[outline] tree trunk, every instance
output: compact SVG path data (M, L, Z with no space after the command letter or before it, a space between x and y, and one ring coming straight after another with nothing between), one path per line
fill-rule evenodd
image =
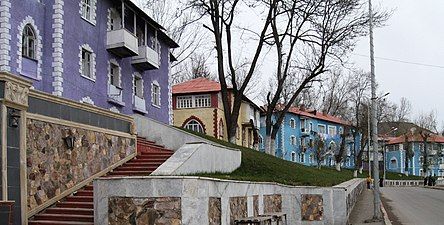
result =
M265 152L266 154L270 154L271 150L271 136L269 135L267 135L265 139Z
M353 173L353 177L356 178L358 177L358 170L355 169Z
M275 144L275 139L271 137L270 138L270 150L269 154L273 156L275 156L276 147Z
M338 163L337 161L335 165L336 170L340 172L341 171L341 167L340 162Z
M362 174L363 173L363 169L362 165L359 169L359 174Z

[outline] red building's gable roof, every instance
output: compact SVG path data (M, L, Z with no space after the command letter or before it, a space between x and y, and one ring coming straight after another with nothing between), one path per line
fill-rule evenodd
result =
M174 85L172 88L172 93L175 94L197 93L216 92L217 92L221 90L221 86L218 82L204 78L198 78L191 80L178 84Z

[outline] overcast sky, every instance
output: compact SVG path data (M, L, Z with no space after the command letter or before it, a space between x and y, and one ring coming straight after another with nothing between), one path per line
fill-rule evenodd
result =
M444 119L444 1L440 0L373 0L375 7L381 7L394 10L392 16L385 27L375 30L375 55L382 58L376 58L376 77L381 86L380 91L390 92L388 99L398 103L401 97L409 98L413 106L413 117L422 112L436 111L438 118L438 128L440 129ZM367 37L359 42L351 58L358 67L370 72L369 49L369 41ZM403 61L412 63L401 63L395 61ZM426 64L431 66L422 66L416 64Z

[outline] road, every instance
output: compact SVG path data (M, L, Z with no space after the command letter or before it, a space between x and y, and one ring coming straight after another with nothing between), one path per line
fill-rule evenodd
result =
M389 216L392 221L394 220L394 225L398 224L407 225L444 225L444 190L429 189L418 187L410 187L402 188L387 187L381 188L382 196L387 210L390 211Z

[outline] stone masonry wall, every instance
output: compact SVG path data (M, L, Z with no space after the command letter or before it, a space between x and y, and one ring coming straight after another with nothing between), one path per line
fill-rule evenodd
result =
M273 195L264 195L264 212L265 214L269 214L279 212L283 211L282 210L282 197L280 194L277 194Z
M244 218L248 216L247 205L247 197L231 197L229 198L230 212L230 225L235 225L234 221L235 219Z
M135 152L135 139L115 136L90 130L73 128L52 123L29 119L27 121L27 170L28 210L31 210L88 178L114 164ZM64 142L64 138L71 132L75 138L75 146L73 150L68 150Z
M124 224L133 225L181 225L181 198L176 197L140 198L118 197L111 197L109 200L109 225L120 225Z

